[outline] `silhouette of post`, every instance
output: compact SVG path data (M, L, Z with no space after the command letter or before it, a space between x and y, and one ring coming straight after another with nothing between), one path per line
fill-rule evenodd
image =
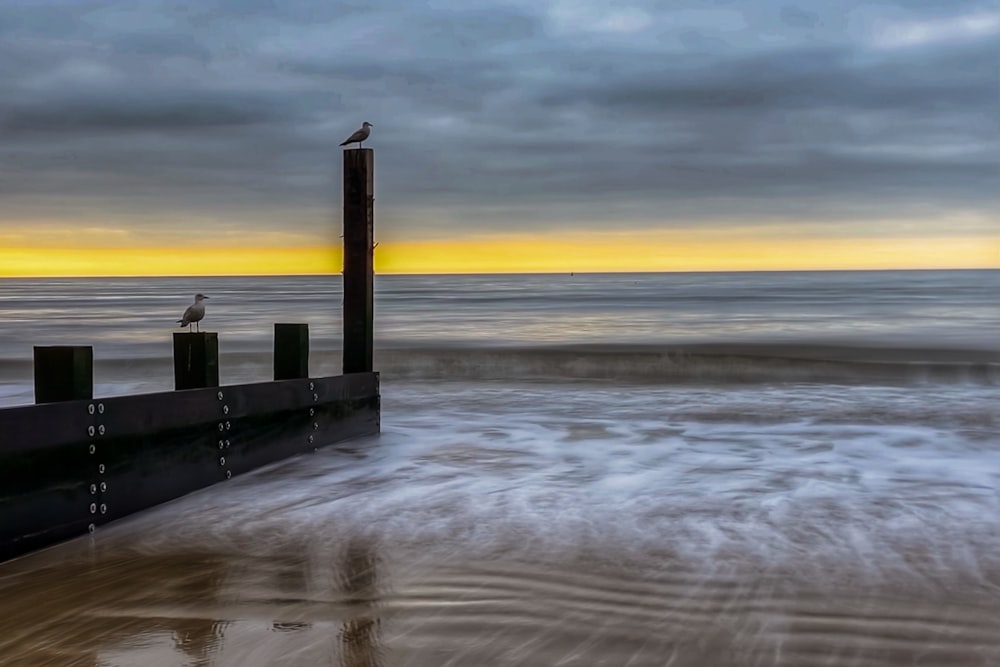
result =
M360 149L344 150L343 236L344 240L343 303L343 373L371 372L373 367L373 252L374 196L374 154L373 149Z
M288 323L274 323L274 380L299 379L308 378L309 337L308 324Z
M219 386L218 339L218 334L214 332L174 332L173 337L175 390L194 389Z
M34 391L36 404L86 399L93 399L93 348L89 346L34 346Z

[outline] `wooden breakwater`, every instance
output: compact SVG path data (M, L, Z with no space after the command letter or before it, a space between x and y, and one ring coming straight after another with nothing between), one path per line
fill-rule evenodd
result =
M379 378L372 368L373 332L373 152L370 148L344 151L344 319L343 376L308 377L309 332L305 324L275 323L273 381L219 386L218 333L173 333L175 391L93 399L93 349L88 346L35 347L35 404L0 409L0 561L95 530L101 525L280 459L354 437L380 432Z

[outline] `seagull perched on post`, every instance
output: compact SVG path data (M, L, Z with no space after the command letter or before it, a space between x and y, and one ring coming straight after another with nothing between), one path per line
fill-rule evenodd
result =
M209 297L199 293L195 295L195 303L188 307L185 311L181 319L176 321L184 328L190 324L195 325L188 331L192 331L196 326L200 333L200 326L197 324L205 317L205 304L202 302Z
M365 140L370 136L370 128L374 126L366 120L362 125L362 127L356 131L346 140L340 144L340 147L354 143L358 143L360 148Z

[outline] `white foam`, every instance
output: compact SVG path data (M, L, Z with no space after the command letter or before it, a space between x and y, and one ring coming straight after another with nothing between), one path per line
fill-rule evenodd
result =
M736 557L771 567L781 563L811 577L832 577L838 571L875 578L914 571L911 554L931 554L935 573L982 577L983 566L1000 567L1000 457L989 447L998 410L988 390L941 388L922 399L934 402L935 411L921 411L916 389L853 389L797 386L703 392L651 388L631 393L600 386L497 386L460 384L384 386L383 436L319 452L199 494L155 514L158 525L136 538L149 549L184 532L184 539L222 549L293 549L304 543L330 550L351 534L366 534L387 545L428 553L461 551L471 557L536 557L604 546L621 555L655 553L667 548L693 563L727 562Z
M33 386L28 384L18 383L0 383L0 407L4 407L28 404L32 403L34 399Z

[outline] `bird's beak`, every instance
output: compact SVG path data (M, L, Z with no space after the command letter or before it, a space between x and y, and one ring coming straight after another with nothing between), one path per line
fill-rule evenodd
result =
M203 296L204 299L208 299L210 297L206 296Z

